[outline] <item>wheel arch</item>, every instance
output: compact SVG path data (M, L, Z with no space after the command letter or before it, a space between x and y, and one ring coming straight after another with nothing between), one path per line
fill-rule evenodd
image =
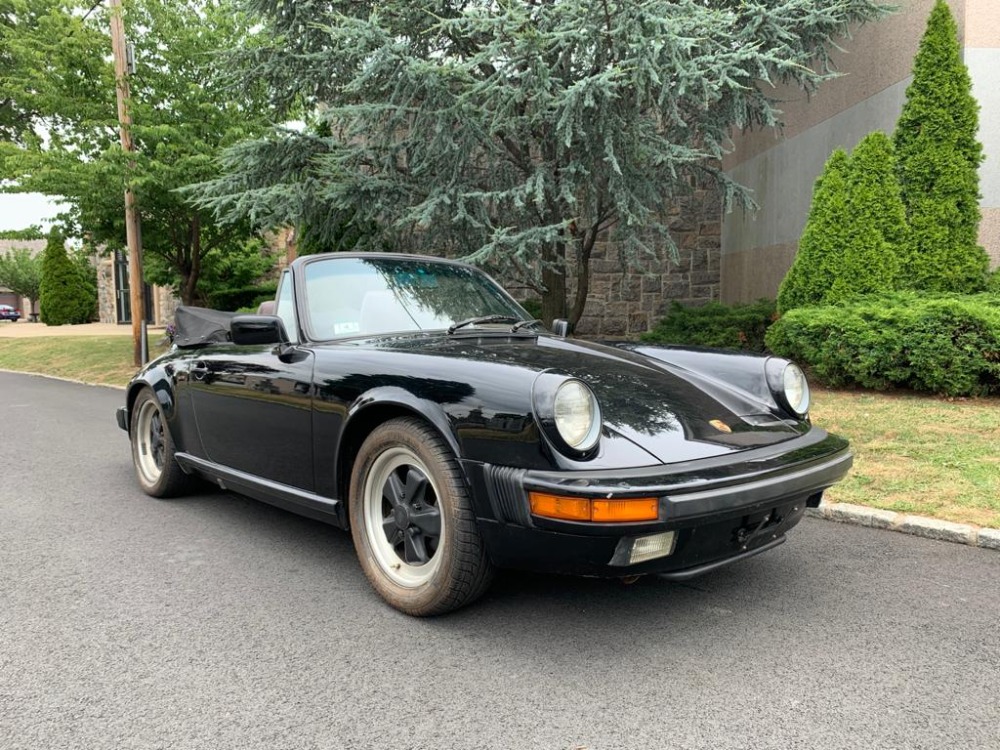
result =
M349 411L342 430L336 455L335 472L336 487L345 509L345 515L350 502L350 482L355 460L363 443L376 428L392 419L409 417L417 419L431 427L447 444L457 458L462 458L459 442L447 415L439 404L421 399L405 391L392 388L368 393L356 401Z
M126 403L128 418L127 424L130 434L134 404L142 390L147 389L153 392L161 406L168 421L172 420L175 409L175 400L170 382L163 372L154 370L143 374L141 378L132 381L127 388Z

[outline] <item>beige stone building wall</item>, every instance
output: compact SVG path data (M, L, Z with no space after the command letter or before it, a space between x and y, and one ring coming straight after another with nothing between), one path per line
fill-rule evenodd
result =
M934 0L900 0L898 13L881 22L862 27L833 58L843 76L827 82L810 98L799 92L779 89L774 94L783 101L785 127L782 132L765 131L735 136L735 150L722 165L733 178L752 189L760 209L754 213L735 210L723 219L721 296L724 302L748 301L761 297L773 297L792 262L809 209L813 184L830 154L837 147L851 149L871 130L893 131L904 101L914 58ZM982 213L980 240L992 258L994 267L1000 264L1000 87L996 71L1000 70L1000 2L996 0L949 0L973 83L973 92L981 104L979 136L987 157L981 169Z

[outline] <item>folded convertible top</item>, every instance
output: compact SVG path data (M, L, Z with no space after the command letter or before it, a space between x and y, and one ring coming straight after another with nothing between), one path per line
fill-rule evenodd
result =
M173 343L179 347L186 348L215 343L221 343L230 341L230 323L236 313L219 311L206 308L187 306L181 306L176 309L175 316L175 331Z

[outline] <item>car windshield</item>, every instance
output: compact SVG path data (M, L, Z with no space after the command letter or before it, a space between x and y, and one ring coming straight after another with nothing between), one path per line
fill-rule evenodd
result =
M309 329L314 338L321 339L389 333L447 329L455 323L481 317L494 316L507 318L507 329L514 322L531 318L526 312L484 274L470 267L428 260L388 258L339 258L331 256L305 265L305 305Z

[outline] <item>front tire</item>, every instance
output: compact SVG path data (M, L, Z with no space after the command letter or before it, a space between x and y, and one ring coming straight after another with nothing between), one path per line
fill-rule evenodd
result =
M392 419L375 429L363 443L351 473L350 514L352 537L362 568L373 587L392 607L416 617L442 614L468 604L481 595L491 583L493 569L479 534L466 485L452 451L436 432L415 418Z
M154 393L148 389L142 389L133 404L130 434L133 461L139 483L144 492L154 497L162 498L173 497L184 493L190 487L191 477L185 474L175 459L175 448L160 404Z

